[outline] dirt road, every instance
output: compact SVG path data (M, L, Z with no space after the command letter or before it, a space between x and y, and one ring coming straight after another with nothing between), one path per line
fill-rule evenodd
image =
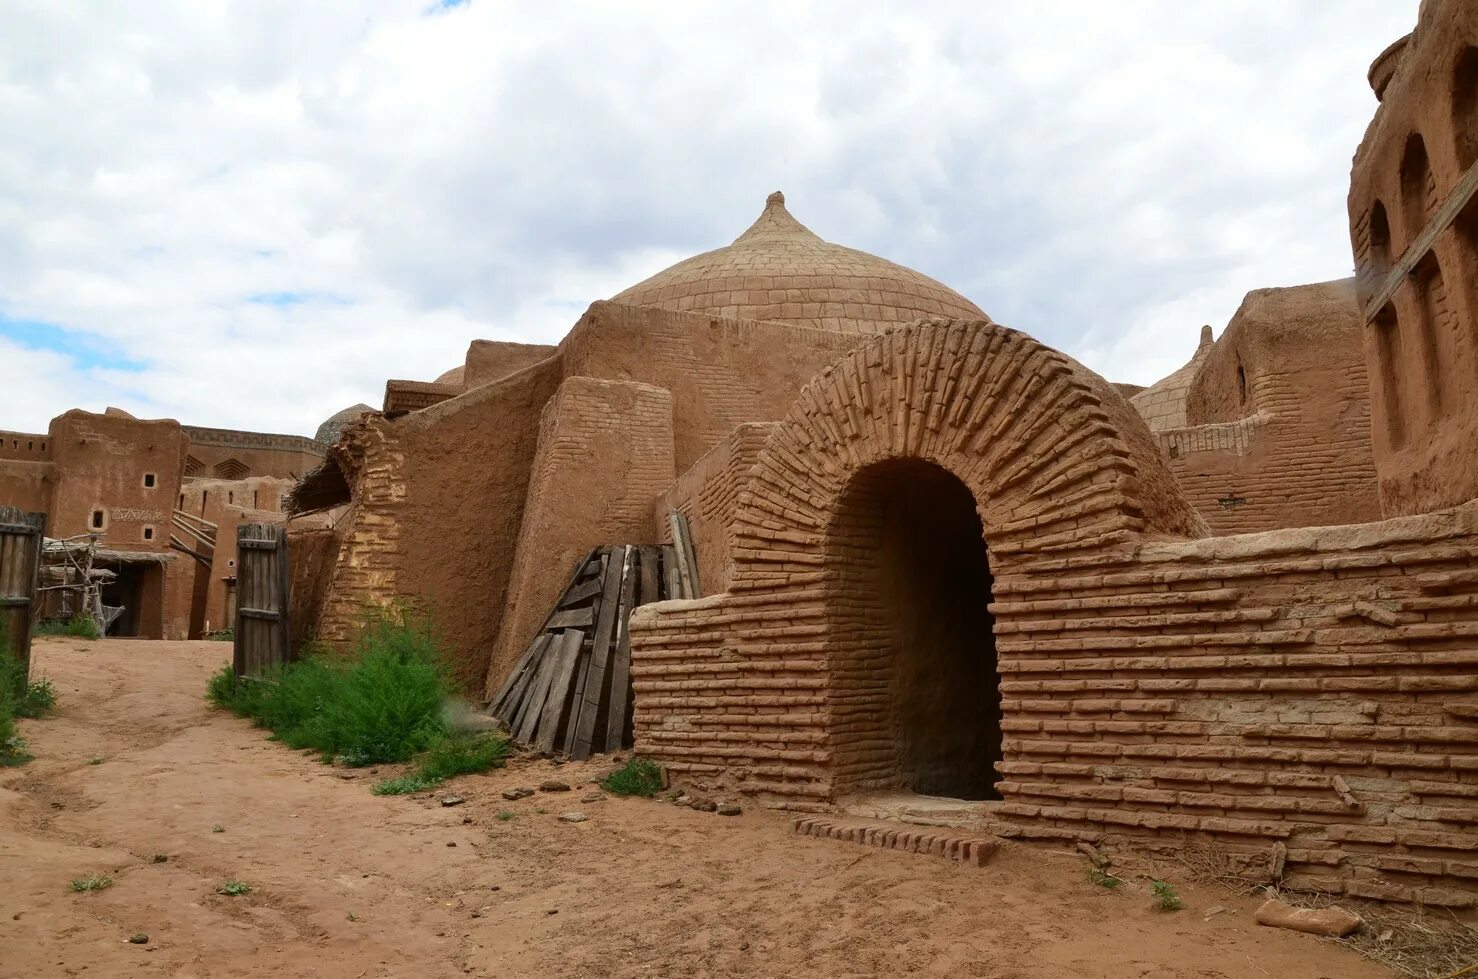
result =
M1142 888L1110 893L1087 883L1082 860L1033 848L1009 847L985 869L789 835L786 817L757 810L727 818L643 800L582 801L590 775L605 766L528 761L418 797L379 798L368 788L380 775L332 768L271 742L246 722L210 709L202 696L207 678L230 654L218 643L38 640L35 663L59 687L60 711L49 720L21 723L37 760L0 772L0 976L401 976L765 976L1212 977L1365 979L1389 973L1315 938L1255 926L1249 902L1217 888L1181 887L1187 910L1159 914ZM575 791L506 802L500 791L554 777L567 780ZM68 882L91 873L112 874L112 888L74 894ZM249 883L251 892L232 898L215 892L227 877ZM558 821L570 809L589 816L582 824ZM465 805L442 807L448 790L466 798ZM1203 921L1215 904L1232 910Z

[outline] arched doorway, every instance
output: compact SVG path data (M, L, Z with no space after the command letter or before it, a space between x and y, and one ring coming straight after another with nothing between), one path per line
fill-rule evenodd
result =
M995 763L1002 758L1001 699L990 604L992 582L982 525L971 490L946 469L919 459L892 459L863 468L847 484L830 526L827 562L833 572L831 607L832 752L836 792L901 789L924 795L972 800L997 799Z

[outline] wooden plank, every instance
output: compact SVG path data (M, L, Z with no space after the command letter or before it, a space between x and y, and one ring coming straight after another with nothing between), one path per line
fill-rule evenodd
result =
M551 638L548 633L541 633L531 644L526 654L527 668L515 678L517 682L512 685L502 709L494 715L507 724L512 732L514 718L518 713L518 709L527 698L528 692L537 673L544 650Z
M690 522L687 517L679 512L679 519L682 531L682 543L681 547L690 578L689 598L700 598L703 594L700 569L697 559Z
M1374 323L1400 287L1431 251L1439 238L1478 195L1478 163L1474 163L1464 175L1429 221L1423 231L1404 253L1396 265L1386 277L1366 307L1365 316L1367 325Z
M497 712L497 707L507 697L519 675L526 665L534 661L535 645L548 626L549 620L557 609L556 607L530 641L529 647L509 675L488 709L492 716L508 720ZM582 561L578 562L573 568L565 589L566 592L581 579L587 568L596 558L599 552L598 548L591 550Z
M598 750L613 752L620 749L623 745L632 696L629 621L630 615L635 606L639 572L628 564L628 570L624 576L618 613L615 655L611 664L606 729L599 745L592 745ZM633 548L633 559L640 556Z
M639 557L640 561L639 587L635 605L638 606L655 602L660 600L659 572L660 552L658 548L650 546L640 547Z
M599 594L602 588L601 580L597 578L592 578L578 584L566 591L558 604L558 608L566 608L595 597Z
M571 700L570 696L575 667L584 639L584 633L575 629L568 629L561 633L555 643L555 649L547 656L557 662L546 698L543 715L540 721L536 746L545 751L553 750L556 737L561 729Z
M622 546L613 550L609 560L592 645L590 663L584 686L572 743L569 754L579 761L589 757L598 714L605 690L606 668L611 649L619 607L619 598L625 574L629 571L630 547Z
M686 526L686 521L678 511L672 509L669 513L669 525L673 542L673 548L682 594L678 597L689 598L696 597L695 580L691 568L688 563L687 548L684 542L684 533Z
M545 651L540 658L539 666L528 695L521 707L515 737L521 743L530 744L537 728L556 666L555 657L548 654L548 642L546 642Z
M546 628L550 630L573 628L587 628L593 625L595 620L595 612L593 608L588 607L557 612L549 619Z
M663 582L665 599L677 599L683 597L680 576L678 571L675 547L663 544L660 549L662 578Z
M510 673L503 686L489 704L488 713L492 716L501 718L500 711L515 685L524 675L534 662L539 636L531 643Z
M238 539L238 549L259 550L275 550L279 545L277 540L255 538Z

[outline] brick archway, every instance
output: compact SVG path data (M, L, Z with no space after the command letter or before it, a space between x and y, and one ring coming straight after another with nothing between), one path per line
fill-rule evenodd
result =
M858 789L897 788L974 798L995 797L993 763L1003 758L1001 702L990 613L992 577L1038 572L1150 540L1206 536L1204 525L1183 498L1140 417L1106 382L1074 361L1019 332L986 322L927 321L899 328L862 344L814 379L767 441L742 492L730 536L734 563L730 592L757 602L784 595L795 601L794 622L816 622L812 651L824 676L825 797ZM955 539L973 534L979 562ZM918 718L932 712L952 718L920 725ZM937 674L956 670L958 690Z
M864 342L818 376L806 388L766 444L741 495L731 532L735 585L742 587L820 569L826 524L850 478L863 467L892 458L913 458L930 462L956 475L975 496L993 555L999 560L1056 557L1144 540L1207 536L1205 526L1182 496L1141 418L1111 386L1075 361L1020 332L987 322L921 321Z

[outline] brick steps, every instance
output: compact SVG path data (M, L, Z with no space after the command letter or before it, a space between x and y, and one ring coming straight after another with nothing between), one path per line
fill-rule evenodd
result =
M804 817L793 820L792 831L794 835L833 839L878 848L933 855L975 866L983 866L998 849L999 843L995 839L955 835L951 832L942 832L932 827L905 828L895 823L866 823L814 817Z

